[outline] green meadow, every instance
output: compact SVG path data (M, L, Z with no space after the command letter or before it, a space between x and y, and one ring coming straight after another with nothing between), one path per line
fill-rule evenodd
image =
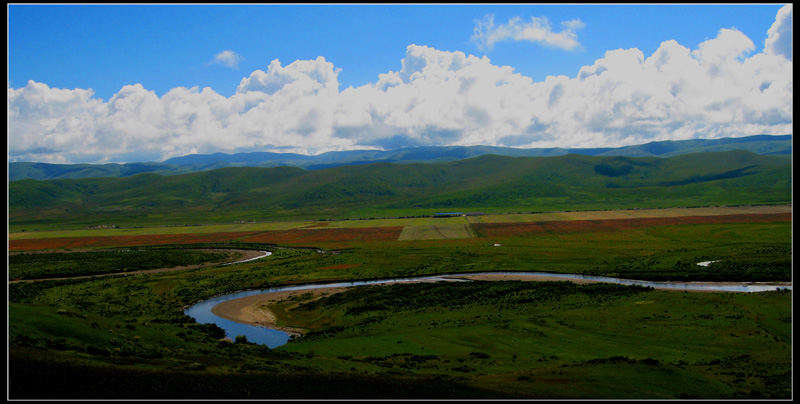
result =
M754 397L778 397L783 394L773 382L790 371L790 292L758 294L680 293L602 284L578 285L568 282L495 281L475 283L400 284L366 287L305 303L283 314L292 316L281 323L315 329L322 323L326 326L286 346L285 350L327 358L340 372L352 368L397 375L463 376L469 385L493 388L511 395L534 398L713 398L743 395Z
M270 306L280 325L306 329L305 335L274 349L240 340L226 341L216 325L199 324L183 313L183 307L222 293L278 285L480 271L541 271L596 274L632 278L770 282L791 281L791 222L784 220L752 222L731 219L717 223L665 225L607 229L590 228L531 233L493 230L473 223L473 237L401 240L318 241L321 252L240 241L168 246L162 248L242 248L270 250L273 256L246 263L144 275L9 284L9 397L46 399L339 398L523 398L676 399L790 398L792 394L792 292L730 293L688 293L606 284L507 281L386 285L356 288L316 300L304 294ZM473 217L410 219L408 228L464 224ZM396 223L382 218L372 223L385 225ZM697 262L721 260L704 268ZM77 259L79 253L59 253ZM10 261L9 271L20 268ZM323 228L302 231L326 232Z

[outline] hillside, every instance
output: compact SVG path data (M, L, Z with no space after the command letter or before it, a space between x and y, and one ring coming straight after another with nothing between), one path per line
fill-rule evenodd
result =
M295 167L239 167L168 176L147 173L125 178L98 178L40 181L28 179L9 183L9 227L61 224L68 226L107 224L177 224L245 220L272 220L292 218L319 219L354 219L368 217L431 215L437 212L465 211L508 212L743 204L786 203L791 202L791 161L784 158L759 155L744 150L715 153L698 153L667 158L645 157L607 157L572 154L552 157L513 157L489 155L449 162L424 164L419 163L403 164L382 163L342 166L317 170L306 170Z
M778 136L759 135L739 138L703 139L676 141L660 141L639 145L614 148L541 148L525 149L485 146L439 146L406 148L386 151L364 150L330 152L312 156L289 153L256 152L231 154L218 153L177 157L161 162L117 164L55 164L24 162L9 162L9 181L28 179L44 180L49 179L71 179L101 177L127 177L147 172L163 175L174 175L232 167L266 167L289 166L315 170L346 165L360 165L381 162L408 163L436 163L461 160L489 154L513 157L544 157L577 154L591 156L666 157L692 153L744 150L757 154L791 157L792 150L791 135Z

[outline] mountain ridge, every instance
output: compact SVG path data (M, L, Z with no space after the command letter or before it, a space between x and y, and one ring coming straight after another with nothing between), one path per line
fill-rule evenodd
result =
M10 162L8 168L9 181L28 179L40 180L109 177L127 177L147 172L163 175L177 175L229 167L265 167L288 166L298 167L308 170L317 170L346 165L360 165L380 162L389 163L435 163L460 160L488 154L493 154L514 157L545 157L572 154L595 156L658 157L670 157L682 154L736 150L745 150L764 155L792 156L792 135L755 135L735 138L678 140L674 141L656 141L643 144L613 148L542 148L522 149L492 146L423 146L382 151L378 150L360 150L328 152L313 156L291 153L253 152L230 154L221 153L188 155L169 159L162 162L111 163L105 164L58 164L27 162Z

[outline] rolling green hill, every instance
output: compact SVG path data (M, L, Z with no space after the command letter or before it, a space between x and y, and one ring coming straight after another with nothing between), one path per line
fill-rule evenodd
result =
M55 164L24 162L9 162L9 180L14 181L26 179L72 179L98 177L127 177L147 172L165 175L176 175L229 167L267 167L290 166L314 170L347 165L362 165L380 162L411 163L437 163L461 160L489 154L514 157L546 157L573 154L592 156L666 157L692 153L744 150L763 155L772 155L790 158L792 151L791 135L778 136L759 135L738 138L702 139L675 141L658 141L645 144L615 148L538 148L526 149L485 146L438 146L405 148L384 151L376 150L362 150L329 152L311 156L289 153L256 152L231 154L219 153L176 157L163 162L91 165L93 164Z
M449 162L428 164L402 164L380 163L307 170L295 167L239 167L168 176L147 173L125 178L99 178L38 181L27 179L9 183L9 226L81 226L102 224L133 225L204 223L247 219L268 220L301 219L342 219L428 215L445 211L482 211L486 212L535 211L786 203L791 202L791 160L737 150L717 153L699 153L666 158L599 157L573 154L551 157L513 157L489 155Z

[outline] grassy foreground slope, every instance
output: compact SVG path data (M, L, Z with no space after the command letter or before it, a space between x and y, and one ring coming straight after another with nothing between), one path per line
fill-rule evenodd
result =
M676 293L610 285L576 285L568 283L489 282L473 284L400 285L357 289L290 312L295 320L328 320L317 332L276 349L242 343L220 342L214 330L197 324L136 319L124 321L105 315L38 304L10 304L11 331L9 397L13 398L216 399L253 398L524 398L664 399L791 398L791 292L765 292L757 294ZM135 308L128 316L136 318L145 288L128 286ZM118 281L104 286L118 289L124 286Z
M491 155L440 164L374 164L359 166L345 166L313 171L289 167L263 168L231 168L166 177L148 173L127 178L102 178L46 181L24 180L9 183L9 228L14 231L24 228L70 228L100 225L143 225L278 219L330 219L430 215L437 212L468 211L500 212L697 206L702 205L767 204L791 202L791 162L783 158L758 155L743 150L717 153L699 153L666 158L601 157L574 155L551 157L507 157Z

